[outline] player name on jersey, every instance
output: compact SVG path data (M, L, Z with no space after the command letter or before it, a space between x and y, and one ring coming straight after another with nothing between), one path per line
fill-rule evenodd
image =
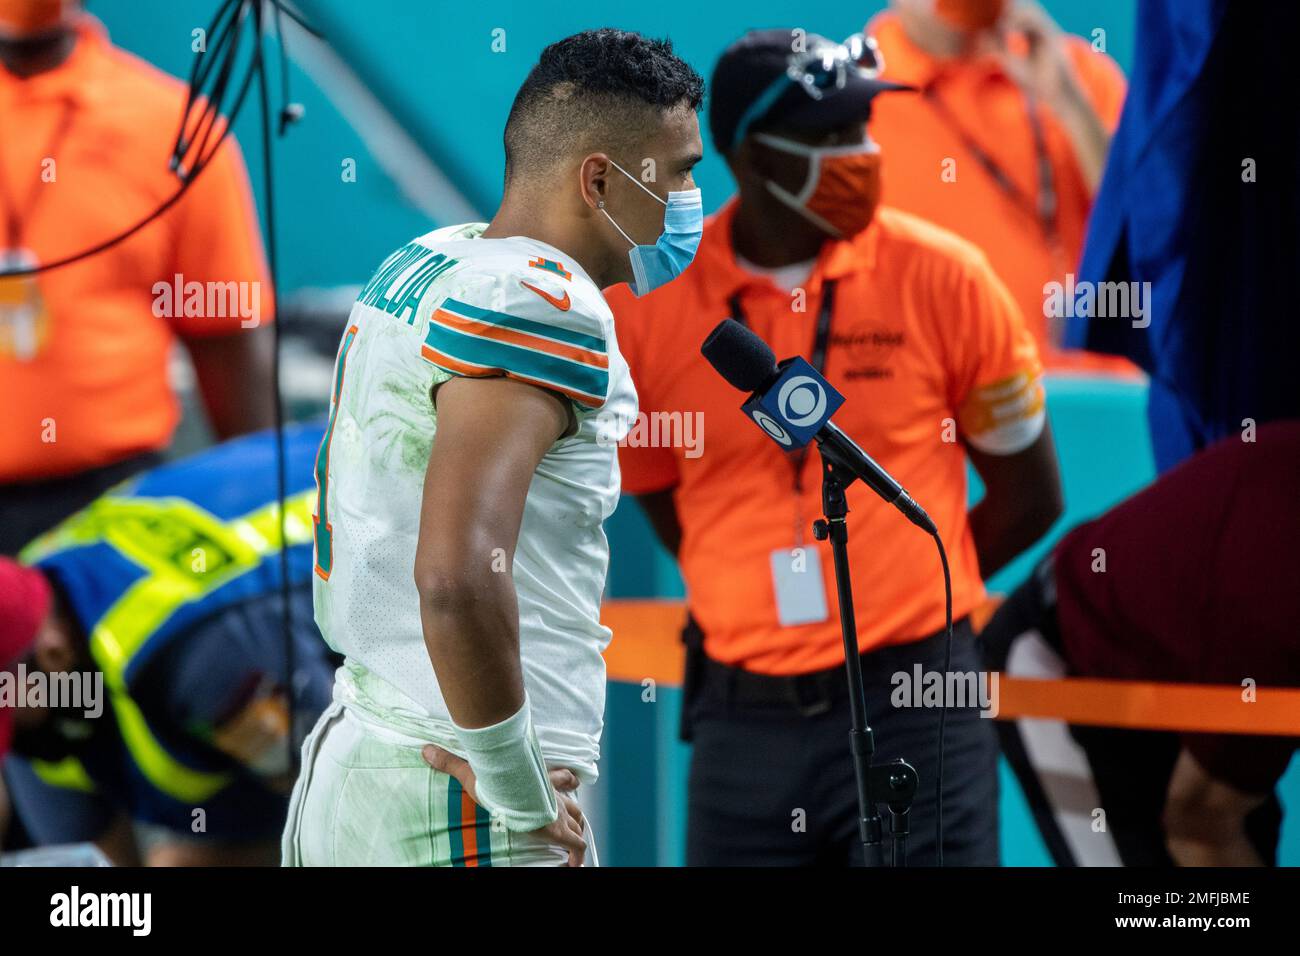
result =
M358 301L403 319L409 324L414 324L419 305L425 294L438 277L456 265L459 260L433 250L417 241L411 241L388 257L362 290Z

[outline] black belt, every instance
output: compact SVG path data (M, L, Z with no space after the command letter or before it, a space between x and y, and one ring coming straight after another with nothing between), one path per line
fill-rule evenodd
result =
M100 492L143 471L159 466L164 460L161 451L151 451L137 453L110 463L54 477L25 479L13 481L0 481L0 489L7 499L22 497L48 499L93 488L92 499Z
M10 483L0 482L0 555L15 554L33 538L56 525L66 517L84 507L113 486L137 473L161 463L162 457L155 451L82 472L53 478Z
M719 696L728 707L787 710L809 717L829 712L835 704L848 698L847 674L843 665L798 675L769 675L745 670L704 657L702 664L702 695ZM887 686L891 674L901 667L909 667L920 657L938 656L940 663L945 632L941 630L918 641L874 649L861 655L864 680L870 689L874 677L882 678ZM964 620L954 622L954 637L962 633Z

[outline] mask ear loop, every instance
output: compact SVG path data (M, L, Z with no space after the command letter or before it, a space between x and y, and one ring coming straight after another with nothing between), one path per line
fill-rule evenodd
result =
M638 245L631 238L617 223L605 208L605 200L599 200L597 206L598 210L603 213L608 220L626 241L634 248Z
M766 134L758 133L754 138L761 143L777 150L805 158L809 164L805 180L798 193L792 193L774 182L769 177L766 181L769 190L786 202L803 206L812 195L820 178L820 157L816 148L802 144L789 143L782 139Z
M608 161L617 169L649 195L661 203L666 206L667 202L645 186L639 179L628 172L616 162L611 159Z
M621 228L605 208L605 200L598 200L597 209L602 212L614 227L634 249L639 245ZM644 190L650 196L667 207L667 202L659 197L612 159L608 161L635 184Z
M814 152L807 155L808 167L808 173L803 187L796 198L801 205L805 205L813 194L820 180L821 166L821 155Z

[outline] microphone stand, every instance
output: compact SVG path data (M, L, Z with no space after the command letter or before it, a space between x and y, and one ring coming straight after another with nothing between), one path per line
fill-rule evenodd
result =
M909 811L919 782L916 770L901 758L874 767L872 761L875 749L873 733L867 722L865 698L857 636L847 544L848 538L846 489L857 477L850 464L837 456L834 448L818 442L823 468L822 498L824 518L814 522L813 533L817 540L830 540L833 555L851 713L850 747L853 758L859 806L859 828L866 867L883 866L882 823L877 805L885 802L891 814L892 866L905 866Z

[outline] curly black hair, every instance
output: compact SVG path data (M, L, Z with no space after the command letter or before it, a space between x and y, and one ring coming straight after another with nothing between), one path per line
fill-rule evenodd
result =
M505 127L506 181L508 185L518 171L526 169L544 170L575 149L617 150L643 138L665 111L683 107L698 112L704 96L704 80L693 68L673 53L671 41L651 39L633 32L605 28L580 32L547 46L517 93Z

